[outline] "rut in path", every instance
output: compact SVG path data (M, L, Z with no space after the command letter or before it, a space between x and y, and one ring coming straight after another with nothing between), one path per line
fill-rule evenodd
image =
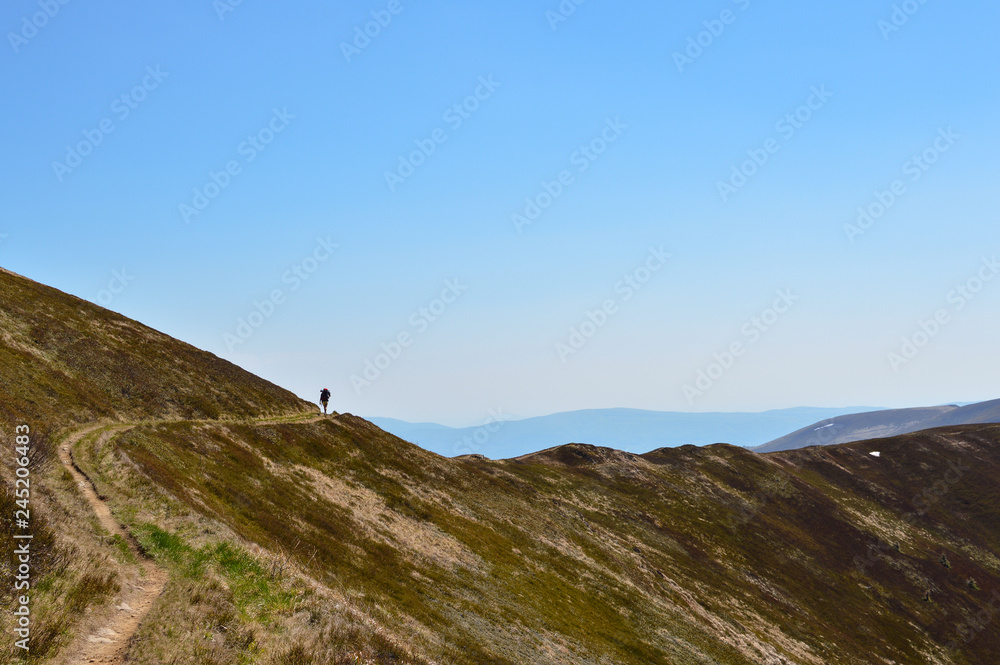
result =
M140 562L143 569L142 585L125 589L115 613L106 624L85 638L79 638L67 649L70 655L63 662L67 665L85 665L90 664L119 665L123 663L131 640L156 600L163 592L169 577L167 571L141 553L125 527L115 520L107 504L97 494L91 481L73 459L72 447L85 436L107 425L98 424L85 427L70 434L60 447L59 452L60 461L72 476L81 493L96 515L101 526L111 535L120 535ZM289 423L301 424L310 423L325 418L337 419L335 415L290 420L281 418L272 420L248 421L255 425L263 425ZM115 436L135 425L112 425L108 436ZM187 421L164 420L159 422L166 423Z
M98 497L90 480L75 463L72 456L72 448L80 439L102 426L93 425L72 433L60 446L59 455L62 464L72 476L81 493L96 515L102 528L112 535L120 535L140 561L143 569L142 586L135 586L125 590L115 613L108 623L83 641L79 639L69 647L72 654L65 662L69 665L96 663L108 665L123 663L128 644L155 601L162 593L168 578L167 572L140 553L123 526L114 519L107 504ZM115 430L127 429L126 425Z

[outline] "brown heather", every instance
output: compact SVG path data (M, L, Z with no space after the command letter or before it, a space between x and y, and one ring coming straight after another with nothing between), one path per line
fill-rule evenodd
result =
M112 313L9 273L0 273L0 419L7 434L24 421L59 445L83 425L100 425L73 445L73 455L128 536L108 537L67 469L52 459L33 468L34 621L30 662L72 663L76 649L105 625L128 590L144 583L143 554L169 573L167 585L128 643L123 662L142 664L476 663L671 664L995 664L1000 648L1000 505L1000 425L943 428L887 439L761 455L729 445L662 449L640 455L573 443L512 460L446 459L422 450L346 413L324 418L292 395L217 358ZM10 638L0 646L5 663L19 660ZM1 634L13 635L10 613L0 619ZM7 607L12 582L5 577L0 590ZM2 519L11 515L9 493L3 494Z

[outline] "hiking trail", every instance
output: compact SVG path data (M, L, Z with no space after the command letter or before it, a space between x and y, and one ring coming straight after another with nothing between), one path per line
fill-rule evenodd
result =
M134 427L143 425L194 422L190 420L156 420L137 423L102 423L86 425L70 433L59 447L59 458L63 466L71 475L78 489L98 519L100 526L111 536L120 535L140 563L142 570L141 585L128 584L116 600L116 613L87 636L80 635L67 647L64 662L68 665L122 665L128 652L131 640L164 590L169 579L169 572L140 551L133 536L126 527L115 519L107 503L98 496L92 481L73 458L73 448L80 440L97 430L108 428L103 435L112 438ZM254 425L306 424L325 419L336 420L337 413L306 418L307 413L268 419L241 421L209 421L214 422L235 422Z

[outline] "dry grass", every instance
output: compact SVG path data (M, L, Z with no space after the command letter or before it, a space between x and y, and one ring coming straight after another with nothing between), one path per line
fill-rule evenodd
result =
M867 522L850 517L868 502L869 512L885 503L886 490L873 480L832 486L824 474L838 476L864 456L813 459L790 474L784 458L761 458L735 447L666 451L637 458L581 446L511 462L443 460L401 442L348 415L335 422L279 426L159 426L131 432L104 449L102 469L129 468L133 479L171 477L162 487L173 502L169 515L155 516L162 525L184 511L212 519L234 542L255 543L265 551L281 552L282 567L316 578L308 586L333 593L302 601L366 608L360 625L378 625L392 644L405 644L439 662L467 662L626 663L671 662L690 663L827 662L826 644L876 644L912 659L933 653L944 615L921 601L926 584L947 585L920 557L907 558L897 576L881 585L902 595L898 612L887 613L864 591L850 560L869 536ZM313 630L296 642L325 662L336 655ZM130 506L151 488L129 490L118 477L114 491ZM950 613L970 606L967 593L940 599ZM865 629L843 625L844 607L865 614ZM913 633L914 617L928 625L938 622L937 633ZM892 512L879 508L889 524Z
M141 546L171 571L171 582L134 639L129 662L150 665L165 663L220 664L288 662L290 658L302 663L426 663L392 638L383 627L355 602L328 589L303 573L296 563L299 545L292 541L269 552L243 540L227 527L198 513L136 472L135 464L117 453L107 438L95 437L77 448L81 464L88 469L101 493L115 494L119 517L130 525Z
M171 583L132 643L131 663L467 663L687 663L828 662L824 644L874 644L932 662L949 633L946 616L975 616L975 592L966 581L975 577L979 588L994 588L1000 575L964 553L997 551L994 532L963 529L960 546L951 547L958 526L908 528L903 550L881 553L870 579L857 577L850 558L872 538L905 529L893 517L893 497L913 496L912 470L888 479L843 477L863 455L794 453L764 459L734 448L663 451L636 460L579 449L514 462L450 461L425 454L346 416L342 422L256 426L199 423L144 426L112 437L98 433L77 445L78 458L147 551L171 569ZM94 624L121 586L139 581L124 543L105 539L58 466L48 466L40 502L47 516L41 532L57 533L39 599L36 662L44 662ZM995 507L969 502L970 488L956 486L944 500L966 521L995 520ZM982 458L969 486L987 488L996 438L962 451ZM941 449L917 446L913 468L941 468ZM845 607L865 615L864 627L844 626ZM976 639L988 648L994 638L984 633ZM938 563L945 550L952 568ZM816 630L835 625L831 636ZM930 588L934 603L921 601ZM593 459L578 464L580 451ZM929 627L914 634L913 623Z
M54 436L39 436L33 440L31 487L31 560L30 589L16 594L26 593L30 598L31 618L30 651L26 654L9 640L4 640L0 646L0 659L4 662L47 662L111 609L111 601L126 583L137 579L138 574L119 542L109 539L100 539L103 535L68 475L54 460ZM0 519L4 524L4 533L11 533L14 497L9 486L4 483L0 493ZM5 607L11 607L13 594L12 568L5 566L0 574L0 587ZM13 636L13 617L9 611L0 615L0 632ZM2 544L9 561L12 557L13 539L5 538ZM6 477L12 476L12 469L5 466L2 473Z

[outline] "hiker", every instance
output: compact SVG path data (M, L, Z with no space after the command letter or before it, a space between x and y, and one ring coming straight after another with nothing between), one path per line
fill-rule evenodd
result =
M320 401L323 407L323 412L325 416L327 414L327 410L329 399L331 395L330 391L325 387L321 392L320 397Z

